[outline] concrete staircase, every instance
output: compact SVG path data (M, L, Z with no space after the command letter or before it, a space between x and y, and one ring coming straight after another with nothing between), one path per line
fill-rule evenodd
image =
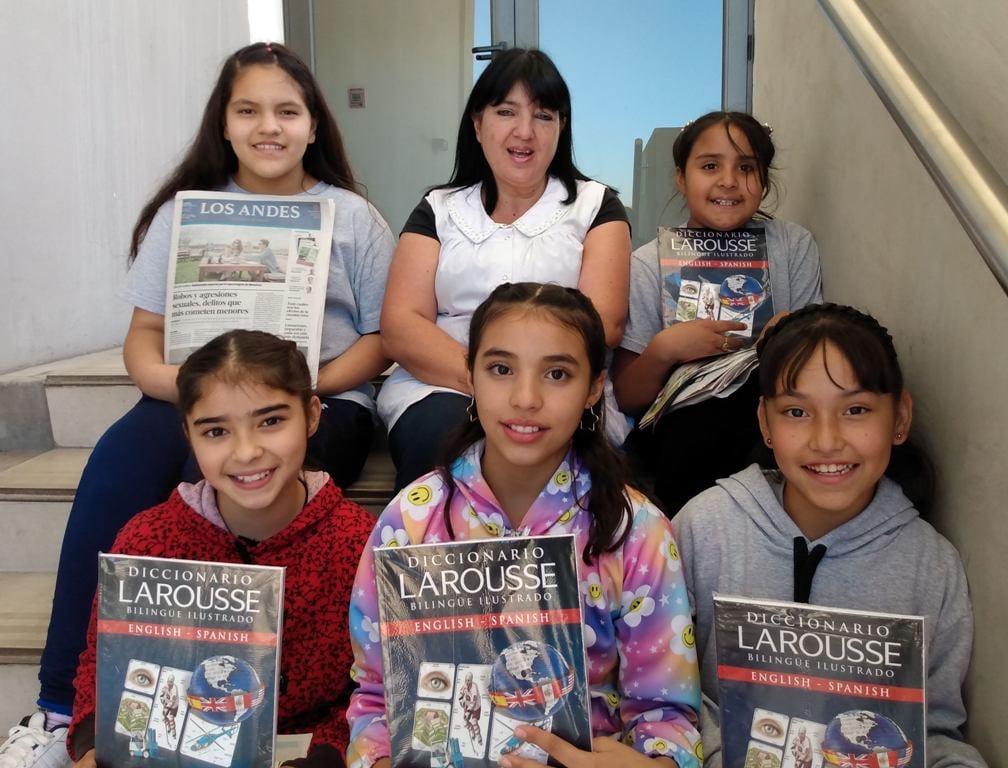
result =
M139 394L126 375L119 349L112 349L0 376L0 693L0 735L33 708L38 692L38 665L49 621L52 594L63 532L80 475L94 444L107 427L137 401ZM391 495L394 472L383 438L376 442L361 478L346 494L377 514Z

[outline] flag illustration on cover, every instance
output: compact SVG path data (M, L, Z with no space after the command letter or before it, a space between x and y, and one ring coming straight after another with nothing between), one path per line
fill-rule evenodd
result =
M715 618L723 761L724 768L923 768L925 764L925 658L923 617L848 610L803 604L715 595Z
M99 764L121 766L179 765L184 766L271 766L276 715L279 632L282 620L283 568L112 555L100 555L97 652L96 753Z
M515 737L514 728L523 723L537 725L584 749L591 749L590 711L574 538L569 536L523 537L376 549L375 559L387 708L393 764L455 768L497 765L502 755L513 753L546 764L547 754Z

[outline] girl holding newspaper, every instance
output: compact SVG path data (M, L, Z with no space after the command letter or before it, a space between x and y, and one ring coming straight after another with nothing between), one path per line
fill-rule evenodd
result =
M196 480L195 468L176 408L178 367L164 360L165 302L174 195L192 189L275 195L318 195L334 199L336 212L322 334L317 392L323 399L319 428L308 443L308 463L329 473L341 487L356 480L371 443L374 406L369 381L388 366L377 331L386 276L396 242L387 225L376 210L358 194L337 127L314 76L299 58L279 44L257 43L240 49L226 60L206 106L196 137L179 165L141 211L132 236L126 298L135 306L123 350L128 373L143 394L137 405L107 431L96 446L82 476L65 533L46 648L41 661L39 706L46 712L44 731L38 714L31 719L36 730L26 736L48 744L66 737L61 721L68 721L74 697L73 677L84 642L89 610L96 585L97 551L109 549L118 530L138 512L164 501L182 479Z
M790 311L822 299L818 248L809 232L795 224L762 216L760 208L772 188L770 171L775 152L769 128L743 112L711 112L685 126L673 145L677 186L686 203L689 228L729 232L763 226L769 274L768 290L774 313ZM746 464L750 450L760 442L755 410L759 394L754 381L748 381L728 397L711 399L664 414L653 428L635 429L627 443L656 478L654 491L671 517L687 499ZM623 340L615 353L611 373L620 410L637 417L648 409L675 368L684 362L726 353L740 348L745 340L733 334L747 327L741 322L723 319L677 320L665 328L658 240L640 246L632 255L629 314Z

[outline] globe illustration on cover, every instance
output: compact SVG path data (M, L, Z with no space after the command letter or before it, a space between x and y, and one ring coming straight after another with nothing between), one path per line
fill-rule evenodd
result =
M248 718L263 701L265 689L256 670L245 660L229 655L219 655L204 659L194 670L187 692L188 705L204 719L214 724L223 725L238 723Z
M565 699L574 687L575 676L569 664L552 645L534 641L522 641L511 645L502 651L492 665L488 696L495 706L504 710L509 717L528 722L541 720L556 713L565 705Z
M912 745L899 725L886 716L866 710L851 710L836 715L827 725L821 748L824 760L830 765L845 766L855 765L866 768L892 768L908 764L913 754Z
M757 279L743 274L737 274L725 278L721 284L719 291L719 300L722 305L736 312L747 313L754 311L764 301L765 295L764 288Z

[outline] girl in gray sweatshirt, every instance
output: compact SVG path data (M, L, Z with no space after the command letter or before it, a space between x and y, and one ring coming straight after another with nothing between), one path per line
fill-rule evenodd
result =
M706 767L722 765L712 593L807 602L820 605L926 616L927 654L927 755L929 768L986 766L978 752L962 740L961 728L967 717L961 691L971 656L973 619L964 570L954 547L922 519L910 498L926 463L908 461L906 441L912 417L912 399L905 389L892 338L874 319L851 308L824 303L795 311L766 332L758 345L761 398L757 415L765 443L773 451L778 470L765 471L755 464L727 478L691 500L673 520L685 568L685 577L695 621L703 696L702 731Z

